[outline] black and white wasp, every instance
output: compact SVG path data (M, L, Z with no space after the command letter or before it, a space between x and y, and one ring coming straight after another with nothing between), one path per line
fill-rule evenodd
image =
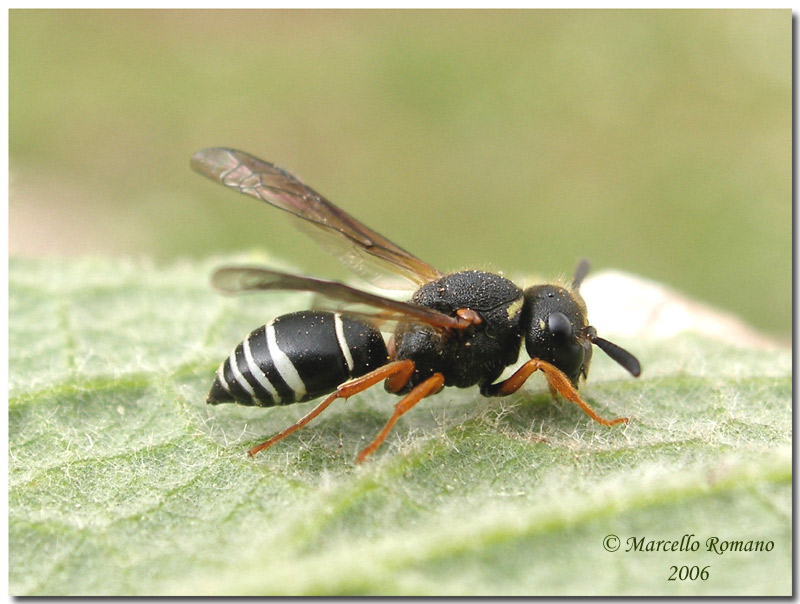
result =
M313 292L339 304L342 312L306 311L283 315L254 331L230 353L218 370L206 402L213 404L232 402L266 407L301 402L327 395L314 409L294 424L249 451L252 456L304 426L337 399L348 398L384 380L386 391L403 396L383 429L356 459L361 463L383 443L395 422L418 402L448 386L464 388L477 385L484 396L505 396L516 392L535 371L543 371L553 392L580 406L592 419L607 426L628 422L627 418L605 419L597 415L578 395L578 381L587 376L593 343L634 376L641 374L638 360L626 350L598 336L595 329L588 324L586 306L578 291L589 266L585 261L579 263L571 283L538 285L522 290L503 276L475 270L444 274L368 228L285 171L239 150L209 147L193 155L190 167L205 177L293 214L311 234L339 245L337 255L346 264L379 284L371 267L378 264L410 282L417 289L409 302L399 302L336 282L282 273L259 267L233 266L216 270L211 282L225 293L239 293L260 290L295 290ZM506 379L496 383L504 369L517 361L523 338L529 359ZM388 320L397 324L387 346L377 326ZM348 304L369 310L348 311Z

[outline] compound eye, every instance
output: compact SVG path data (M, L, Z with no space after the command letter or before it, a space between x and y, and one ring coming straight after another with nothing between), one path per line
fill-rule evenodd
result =
M553 312L549 314L547 322L547 330L557 342L570 342L573 338L574 332L572 324L568 317L564 313L558 312Z
M551 362L562 371L576 384L584 367L585 349L582 342L579 342L575 335L573 324L564 313L556 311L549 314L547 321L547 330L551 337L551 344L550 348Z

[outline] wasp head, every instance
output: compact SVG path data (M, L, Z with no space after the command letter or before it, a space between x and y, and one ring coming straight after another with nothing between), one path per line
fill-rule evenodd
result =
M639 362L632 354L613 343L598 336L594 327L588 324L586 305L578 290L588 270L588 264L584 261L578 265L571 286L564 286L552 284L534 286L525 290L522 324L525 331L526 350L530 356L550 363L559 369L577 386L579 379L587 376L592 354L592 343L597 346L634 376L638 376L641 370Z

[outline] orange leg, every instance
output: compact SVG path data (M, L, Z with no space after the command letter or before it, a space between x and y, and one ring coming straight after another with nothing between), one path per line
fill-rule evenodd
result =
M379 447L385 440L394 425L399 418L424 398L440 391L444 384L444 376L440 373L436 373L413 388L401 401L396 404L392 415L384 427L371 443L360 452L356 459L356 463L361 463Z
M338 387L336 391L331 394L299 421L285 429L268 440L250 449L248 453L251 457L293 433L307 424L328 407L334 401L341 398L346 398L363 391L385 379L394 387L393 391L400 390L412 376L414 369L414 361L406 360L391 362L368 373L343 384Z
M556 393L579 406L592 419L605 426L611 426L621 423L628 423L630 419L622 417L608 420L598 416L590 406L582 400L577 390L564 373L550 363L537 359L531 359L524 364L510 377L502 382L489 386L483 390L483 394L489 396L505 396L516 392L534 372L541 370L547 378L551 392Z

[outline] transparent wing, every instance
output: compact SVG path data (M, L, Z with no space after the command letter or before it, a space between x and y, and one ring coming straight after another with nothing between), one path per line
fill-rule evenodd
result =
M381 287L386 287L387 282L379 278L363 260L368 259L401 276L418 286L441 277L442 273L364 225L287 172L271 164L258 159L242 151L224 148L211 148L198 151L191 159L191 168L206 177L225 186L261 200L304 220L306 225L314 225L314 229L302 229L308 232L317 231L314 237L329 249L334 249L335 253L345 265L359 272L363 277ZM345 245L330 245L337 240Z
M374 310L370 315L382 320L391 320L414 319L438 328L451 329L463 329L473 323L459 317L453 317L426 307L407 302L397 301L357 289L338 282L287 274L259 267L232 266L218 269L212 274L212 284L221 291L232 294L254 291L288 290L313 292L342 304L356 304L369 307ZM355 313L365 315L365 312Z

